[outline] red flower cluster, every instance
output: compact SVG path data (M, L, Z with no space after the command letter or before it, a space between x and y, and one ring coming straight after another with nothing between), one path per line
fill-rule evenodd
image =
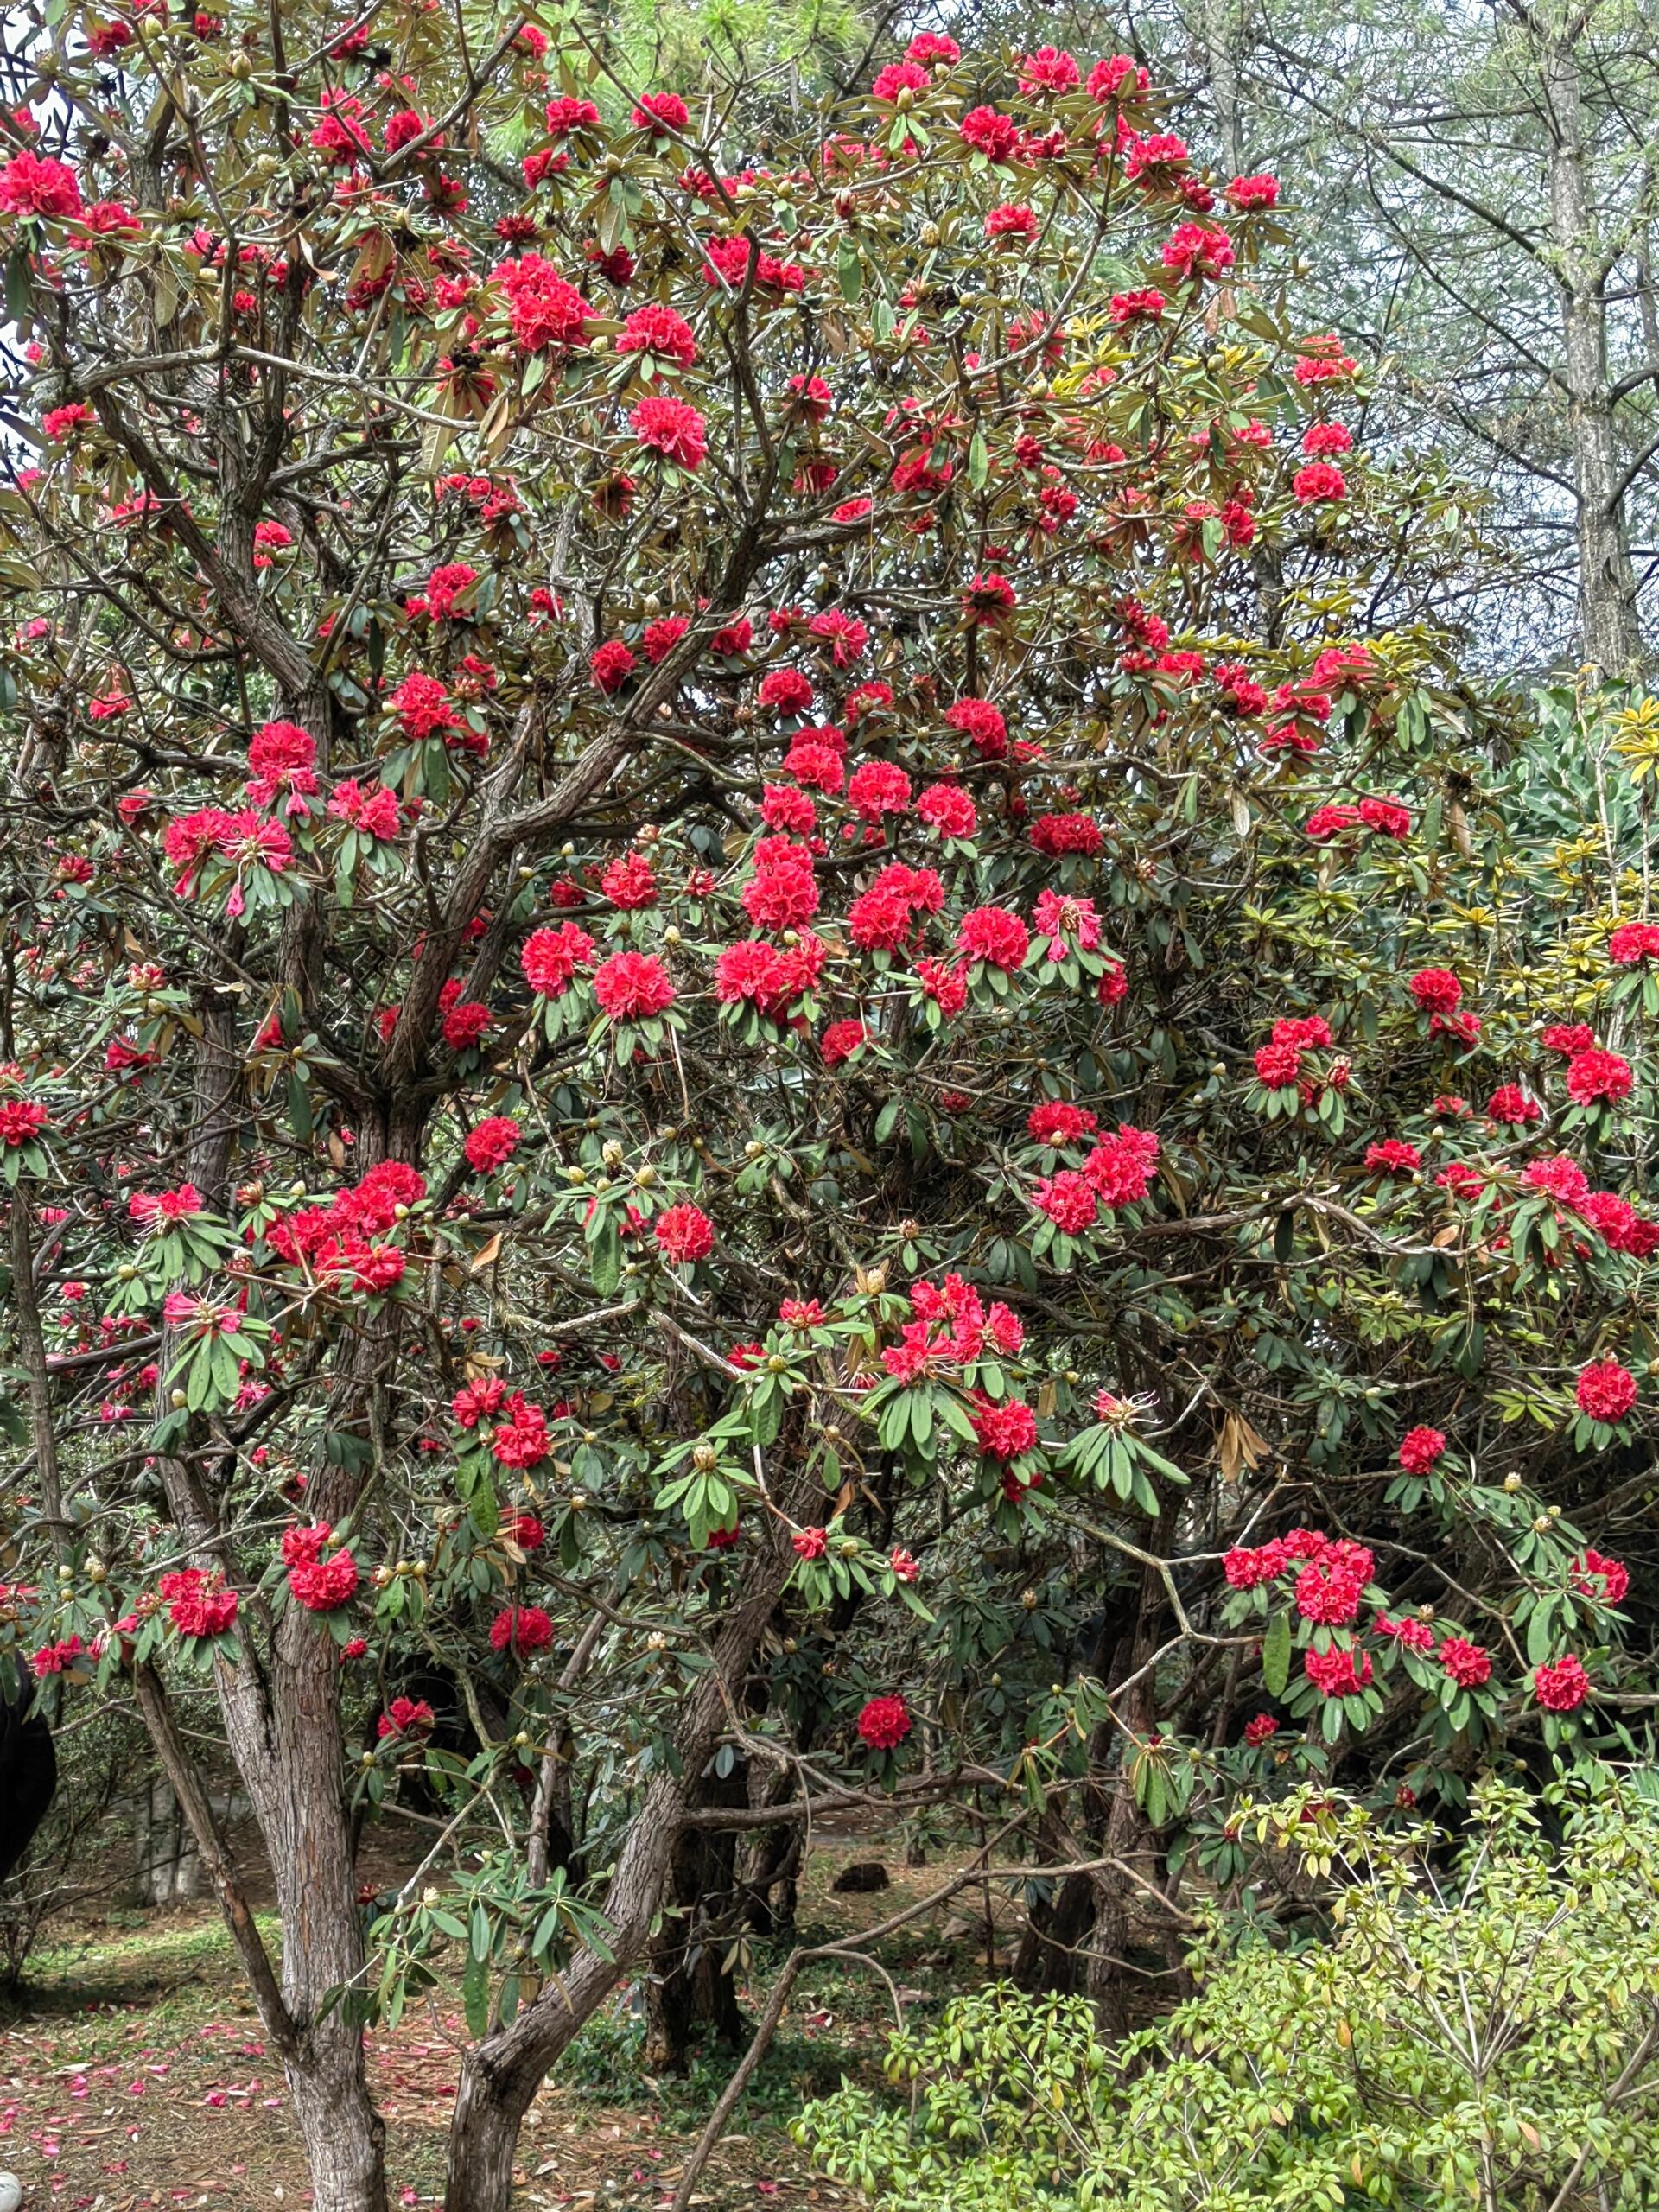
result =
M1420 1425L1408 1431L1401 1442L1398 1457L1400 1465L1408 1473L1423 1477L1431 1471L1446 1448L1447 1440L1444 1433L1433 1427Z
M435 1714L429 1702L400 1696L393 1700L386 1712L379 1716L377 1724L377 1735L379 1739L405 1738L426 1733L435 1725Z
M628 417L639 445L690 472L700 467L706 454L706 424L704 416L688 403L666 395L653 395L638 401Z
M1623 1562L1602 1554L1592 1548L1588 1548L1573 1565L1573 1586L1575 1591L1610 1607L1618 1605L1628 1593L1630 1580L1629 1569Z
M1613 1357L1608 1357L1587 1364L1578 1376L1575 1395L1580 1411L1593 1421L1610 1425L1618 1422L1630 1411L1637 1398L1637 1384L1632 1374Z
M497 1613L488 1631L491 1646L497 1652L511 1651L518 1657L528 1657L549 1649L554 1640L554 1625L548 1613L536 1606L506 1607Z
M347 1603L357 1591L359 1577L357 1564L350 1548L343 1547L327 1557L323 1554L333 1532L326 1522L285 1530L281 1545L282 1556L288 1569L288 1588L297 1604L314 1612L331 1612Z
M1460 1637L1449 1637L1441 1643L1437 1656L1446 1673L1463 1688L1478 1688L1490 1680L1493 1669L1490 1654L1484 1648Z
M1581 1660L1569 1653L1553 1663L1543 1663L1535 1669L1532 1678L1535 1695L1539 1705L1548 1712L1562 1713L1576 1710L1588 1697L1592 1684Z
M170 1622L179 1634L191 1637L213 1637L227 1632L237 1620L239 1599L237 1591L222 1586L219 1576L191 1567L162 1575L158 1586L161 1598L167 1603Z
M1622 925L1612 931L1608 940L1607 952L1610 962L1616 966L1633 966L1659 957L1659 925L1639 922Z
M654 1237L666 1258L677 1262L691 1262L707 1257L715 1246L714 1224L696 1205L688 1201L672 1205L658 1216L652 1225Z
M977 1399L971 1418L975 1436L984 1456L1005 1464L1033 1450L1039 1441L1036 1418L1030 1406L1017 1398L996 1402L982 1396Z
M520 950L520 965L526 982L538 995L550 999L563 996L579 969L591 961L595 949L593 938L574 923L537 929L525 940Z
M1567 1085L1570 1096L1579 1105L1586 1106L1600 1103L1617 1103L1627 1098L1632 1087L1633 1074L1629 1062L1613 1052L1593 1046L1572 1057L1567 1071Z
M906 1702L901 1694L880 1695L868 1701L860 1713L856 1725L859 1736L870 1749L886 1751L896 1749L912 1731L912 1720Z
M1009 1357L1018 1351L1024 1338L1020 1319L1000 1300L987 1309L973 1287L955 1274L947 1275L942 1287L925 1281L917 1282L911 1290L912 1319L902 1325L899 1342L882 1352L886 1372L907 1384L939 1376L952 1376L980 1359L988 1337L998 1352Z
M625 950L611 957L596 971L594 980L595 995L602 1011L614 1020L632 1021L652 1019L674 1003L675 989L664 967L656 956Z
M493 1455L499 1464L521 1471L538 1465L549 1457L551 1447L547 1431L545 1409L526 1399L521 1392L503 1395L491 1411L499 1410L507 1417L494 1431L492 1444Z
M1414 974L1409 982L1409 988L1419 1007L1425 1013L1447 1014L1456 1011L1462 999L1462 986L1458 977L1449 970L1440 968L1426 968Z
M1370 1654L1344 1648L1322 1653L1311 1648L1304 1653L1304 1672L1308 1681L1326 1698L1341 1697L1361 1690L1370 1684L1374 1675Z
M463 1151L467 1161L476 1173L492 1173L505 1164L517 1148L521 1135L520 1125L510 1116L499 1116L487 1117L475 1125L464 1140Z

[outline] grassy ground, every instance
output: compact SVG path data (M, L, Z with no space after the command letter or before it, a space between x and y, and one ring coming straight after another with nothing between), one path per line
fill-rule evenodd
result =
M213 1909L197 1906L156 1913L110 1911L31 1960L29 1994L0 2028L0 2159L25 2182L27 2212L137 2212L137 2208L202 2206L220 2212L305 2204L305 2179L279 2068L266 2048ZM522 2139L518 2204L647 2212L664 2204L731 2063L725 2053L708 2052L687 2080L657 2080L643 2069L641 2018L626 1996L590 2024L537 2101ZM845 2196L812 2174L785 2131L803 2101L849 2074L875 2079L893 2002L881 1979L862 1966L825 1961L798 1982L776 2042L693 2201L711 2209L842 2203ZM456 2002L443 1999L368 2037L371 2075L386 2121L394 2204L430 2207L441 2200L444 2138L464 2036ZM987 1976L983 1901L969 1891L876 1948L904 2006L925 2013ZM815 1849L802 1890L799 1938L812 1943L855 1936L941 1885L951 1861L907 1872L895 1847L884 1853L893 1886L872 1895L836 1896L830 1885L847 1860L877 1856L881 1846L865 1836ZM760 2012L777 1960L762 1949L738 1970L747 2012ZM999 1904L1000 1940L1006 1946L1012 1915Z

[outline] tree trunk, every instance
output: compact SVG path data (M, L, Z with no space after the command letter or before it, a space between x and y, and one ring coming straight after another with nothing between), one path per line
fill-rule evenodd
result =
M733 1975L725 1967L725 1951L735 1931L737 1838L734 1831L683 1829L674 1846L670 1887L673 1904L652 1944L647 1991L646 2062L653 2072L688 2073L699 2030L709 2029L718 2041L734 2050L745 2038ZM698 1804L747 1804L747 1791L741 1774L735 1773L722 1783L705 1783L696 1798Z
M790 1548L773 1535L764 1546L758 1543L715 1649L712 1664L689 1690L676 1739L676 1770L663 1770L651 1782L623 1844L605 1900L608 1957L586 1948L507 2024L493 2028L465 2057L449 2140L445 2212L510 2212L513 2156L521 2124L546 2073L627 1974L646 1956L654 1923L666 1897L678 1840L693 1789L712 1756L793 1563Z
M1562 310L1570 434L1574 460L1583 658L1611 676L1626 672L1641 655L1641 638L1636 618L1636 584L1625 526L1624 499L1607 370L1605 283L1609 267L1596 228L1586 172L1579 58L1569 41L1552 39L1543 48L1540 62L1549 133L1550 225Z
M269 1628L269 1657L262 1669L246 1639L237 1664L219 1657L213 1670L229 1750L257 1823L273 1879L282 1932L280 1986L273 1986L269 1962L233 1877L208 1798L168 1713L159 1682L141 1689L140 1708L218 1888L223 1910L250 1969L262 2018L281 2056L311 2171L315 2212L385 2212L384 2124L369 2097L361 2029L334 1993L362 1986L365 1952L348 1819L342 1789L339 1665L334 1643L318 1622L296 1606ZM242 1106L241 1071L229 1019L217 998L203 993L196 1055L196 1119L189 1154L190 1178L213 1199L226 1185ZM171 1515L194 1563L212 1569L226 1564L217 1516L193 1457L157 1455ZM340 1522L353 1503L343 1471L327 1466L313 1488L310 1502L318 1517ZM359 1346L360 1365L344 1380L355 1394L365 1389L380 1343L371 1337ZM175 1357L169 1331L159 1361L163 1390ZM250 1639L263 1608L247 1603L242 1626Z
M1199 0L1198 27L1215 111L1217 134L1223 161L1233 175L1242 172L1244 159L1240 120L1238 74L1235 53L1231 0Z

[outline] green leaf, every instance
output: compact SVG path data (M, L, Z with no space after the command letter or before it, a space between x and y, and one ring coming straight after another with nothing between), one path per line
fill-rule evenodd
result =
M1284 1694L1288 1681L1291 1651L1291 1631L1288 1614L1281 1611L1274 1618L1263 1641L1262 1652L1262 1671L1263 1685L1268 1694L1276 1698Z
M489 2024L489 1970L487 1960L473 1954L468 1958L463 1975L462 1988L464 2012L469 2033L477 2040L486 2033Z

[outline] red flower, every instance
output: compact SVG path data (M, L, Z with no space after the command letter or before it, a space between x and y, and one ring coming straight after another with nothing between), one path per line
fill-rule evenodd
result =
M697 346L690 325L679 314L660 302L649 302L631 312L614 345L619 356L644 352L657 359L671 362L682 368L690 368L697 359Z
M1234 1547L1225 1554L1223 1563L1224 1577L1231 1589L1248 1591L1277 1579L1289 1563L1290 1555L1283 1540L1276 1539L1259 1548Z
M704 416L687 403L665 395L647 397L636 403L628 417L639 446L658 453L690 472L696 470L704 460L706 449L706 426Z
M1244 1742L1252 1748L1259 1747L1268 1742L1277 1733L1279 1723L1271 1714L1259 1713L1246 1725L1243 1733Z
M601 880L601 890L614 906L625 911L640 911L658 904L658 883L649 860L642 854L632 853L617 857L606 867Z
M823 1527L813 1527L798 1531L792 1538L792 1548L798 1557L804 1560L814 1560L823 1556L827 1544L827 1532Z
M1541 1041L1545 1048L1571 1059L1595 1046L1594 1032L1588 1024L1557 1024L1547 1026L1541 1033Z
M435 1724L435 1716L432 1707L426 1700L414 1700L400 1696L393 1700L386 1712L380 1715L377 1723L377 1734L379 1739L407 1738L427 1732Z
M1014 586L1001 575L976 573L962 598L963 610L970 622L982 626L997 623L1013 613L1018 603Z
M1360 818L1357 810L1344 804L1326 804L1314 810L1304 825L1304 834L1312 842L1321 843L1356 824Z
M546 1428L546 1415L543 1408L526 1400L521 1392L513 1392L500 1402L499 1410L507 1417L494 1433L492 1441L493 1455L499 1465L523 1470L540 1465L549 1455L551 1448Z
M1487 1102L1486 1113L1494 1122L1522 1128L1542 1119L1542 1107L1517 1085L1506 1084L1496 1088Z
M1098 824L1087 814L1075 811L1042 815L1032 825L1029 840L1034 849L1055 858L1074 853L1093 857L1103 849L1104 839Z
M586 321L593 311L582 296L541 255L532 252L499 264L493 273L507 296L509 322L522 351L534 353L557 347L579 347L585 342Z
M158 1586L161 1597L168 1605L170 1621L179 1634L193 1637L211 1637L225 1633L233 1627L238 1611L238 1592L220 1586L217 1576L210 1578L203 1569L181 1569L162 1576Z
M1261 173L1255 175L1236 177L1224 189L1224 196L1231 206L1242 212L1254 208L1270 209L1276 206L1279 191L1279 180L1272 174Z
M1161 251L1162 264L1192 282L1219 276L1234 264L1235 255L1232 242L1224 232L1192 222L1179 225Z
M1368 1169L1389 1174L1416 1172L1421 1166L1421 1155L1414 1146L1401 1139L1390 1139L1369 1145L1365 1156L1365 1165Z
M713 1250L715 1240L714 1224L697 1205L690 1202L682 1202L666 1208L653 1222L653 1236L666 1257L678 1262L691 1262L705 1257Z
M591 657L589 666L590 680L601 695L608 696L618 691L633 672L637 665L635 656L626 644L620 640L610 640L600 645Z
M443 1017L442 1033L445 1043L454 1052L465 1051L478 1044L489 1027L492 1017L488 1007L479 1001L457 1001L450 1006Z
M912 61L906 60L885 66L878 73L871 85L871 98L889 105L896 102L902 92L914 92L925 89L931 81L927 71Z
M1007 162L1014 152L1020 142L1020 131L1013 119L987 105L970 109L959 124L959 134L965 143L993 162Z
M1357 1617L1363 1584L1345 1560L1333 1560L1306 1565L1298 1577L1293 1593L1299 1613L1306 1620L1325 1625L1348 1624Z
M969 697L957 702L948 709L944 717L947 726L968 736L977 752L985 759L1001 759L1006 755L1007 746L1006 722L1001 712L988 700Z
M550 998L562 997L568 989L578 967L586 964L595 950L593 938L574 923L566 923L534 931L520 949L520 965L526 981L539 995Z
M31 1672L37 1680L68 1671L75 1659L81 1656L84 1649L81 1639L78 1634L35 1650L29 1662Z
M644 96L632 111L631 119L635 129L654 132L661 130L683 131L688 124L689 112L684 100L676 93L664 92Z
M1099 1207L1097 1196L1082 1173L1065 1168L1052 1178L1039 1180L1033 1190L1032 1203L1066 1236L1078 1236L1092 1227L1097 1217Z
M1045 91L1061 94L1076 87L1081 80L1077 62L1069 51L1047 45L1024 57L1017 63L1020 92L1033 99Z
M1157 1136L1124 1123L1115 1135L1104 1135L1085 1160L1082 1173L1105 1207L1116 1209L1140 1202L1147 1193L1153 1172L1157 1166L1160 1148Z
M847 1018L830 1024L824 1030L819 1041L822 1056L826 1068L837 1068L869 1042L869 1033L865 1024L856 1018Z
M803 672L790 667L780 667L771 671L763 677L758 690L757 697L760 704L785 715L803 715L813 702L813 688L810 680Z
M1065 1100L1040 1101L1029 1110L1027 1119L1027 1133L1034 1142L1057 1147L1067 1146L1094 1132L1098 1125L1096 1115Z
M1614 965L1632 966L1646 960L1659 957L1659 925L1640 922L1621 925L1610 934L1607 949L1609 960Z
M616 1020L646 1020L664 1012L675 1000L674 988L664 967L655 956L624 950L604 962L594 977L594 994L603 1012Z
M687 634L690 628L689 619L676 615L657 619L646 626L642 635L641 646L647 662L653 666L660 664Z
M877 823L884 815L906 813L912 803L912 791L909 777L900 766L883 761L866 761L855 770L847 785L846 798L855 812L863 820Z
M999 1402L982 1399L970 1418L981 1451L988 1458L1005 1463L1019 1458L1035 1447L1039 1438L1036 1419L1030 1407L1016 1398Z
M1307 1679L1327 1698L1348 1695L1365 1688L1372 1680L1372 1663L1369 1654L1349 1649L1334 1649L1322 1654L1310 1648L1304 1655L1304 1671Z
M1090 71L1085 87L1090 98L1101 105L1116 102L1127 86L1129 97L1147 90L1149 80L1147 70L1128 55L1115 55L1098 61Z
M74 170L63 162L39 156L26 149L16 153L0 169L0 213L73 219L80 214L82 205L79 184Z
M1575 1103L1586 1106L1601 1101L1614 1104L1628 1096L1632 1086L1632 1071L1629 1062L1613 1052L1593 1046L1573 1056L1567 1070L1567 1089Z
M1541 1664L1535 1669L1532 1678L1535 1694L1540 1706L1548 1712L1565 1713L1576 1709L1588 1696L1592 1684L1582 1662L1574 1655L1567 1654L1555 1662Z
M528 1657L548 1649L554 1640L554 1626L548 1614L537 1606L506 1607L495 1615L488 1635L492 1648L499 1653L511 1649L515 1656Z
M1418 971L1410 978L1409 988L1419 1007L1426 1013L1446 1014L1455 1012L1462 999L1462 986L1457 976L1446 969L1427 968Z
M1293 1042L1277 1041L1257 1047L1253 1057L1257 1079L1268 1089L1283 1089L1295 1084L1299 1078L1301 1065L1301 1052Z
M1407 1472L1418 1476L1427 1475L1446 1450L1447 1440L1440 1431L1426 1424L1411 1428L1402 1440L1398 1454L1399 1464Z
M1602 1605L1617 1605L1622 1602L1630 1588L1630 1572L1625 1565L1588 1547L1573 1566L1573 1589Z
M517 1148L521 1135L519 1124L510 1116L499 1116L486 1117L474 1127L464 1141L463 1151L468 1164L478 1173L491 1173L503 1166Z
M1146 287L1112 296L1109 305L1111 321L1120 326L1139 321L1154 321L1161 319L1168 304L1165 295L1154 288Z
M1446 1673L1462 1688L1470 1688L1482 1685L1490 1680L1492 1669L1491 1656L1485 1649L1465 1638L1452 1637L1443 1642L1437 1655Z
M1305 505L1341 500L1345 497L1347 489L1345 479L1340 468L1328 461L1315 461L1299 468L1293 478L1293 493L1299 504Z
M1387 798L1368 797L1361 800L1357 810L1359 819L1365 824L1380 834L1400 839L1408 836L1412 824L1412 818L1408 809L1397 800Z
M1637 1402L1637 1384L1633 1375L1611 1357L1587 1364L1578 1376L1575 1395L1580 1410L1591 1420L1607 1425L1617 1423L1630 1412Z
M910 1732L913 1723L903 1696L895 1694L875 1697L867 1702L859 1715L856 1726L860 1737L871 1750L889 1751L895 1749Z
M318 1557L290 1565L287 1579L289 1592L299 1605L314 1612L330 1612L350 1601L359 1585L359 1568L350 1548L342 1548L327 1558Z
M48 1118L46 1108L35 1101L26 1099L0 1101L0 1143L9 1147L19 1147L32 1141L47 1124Z
M969 961L1009 972L1019 969L1029 947L1029 935L1025 923L1015 912L1005 908L988 905L970 911L964 917L955 938L957 950Z
M959 785L941 782L928 786L920 795L916 807L919 817L940 836L948 838L971 838L976 830L978 820L977 810L971 796Z

